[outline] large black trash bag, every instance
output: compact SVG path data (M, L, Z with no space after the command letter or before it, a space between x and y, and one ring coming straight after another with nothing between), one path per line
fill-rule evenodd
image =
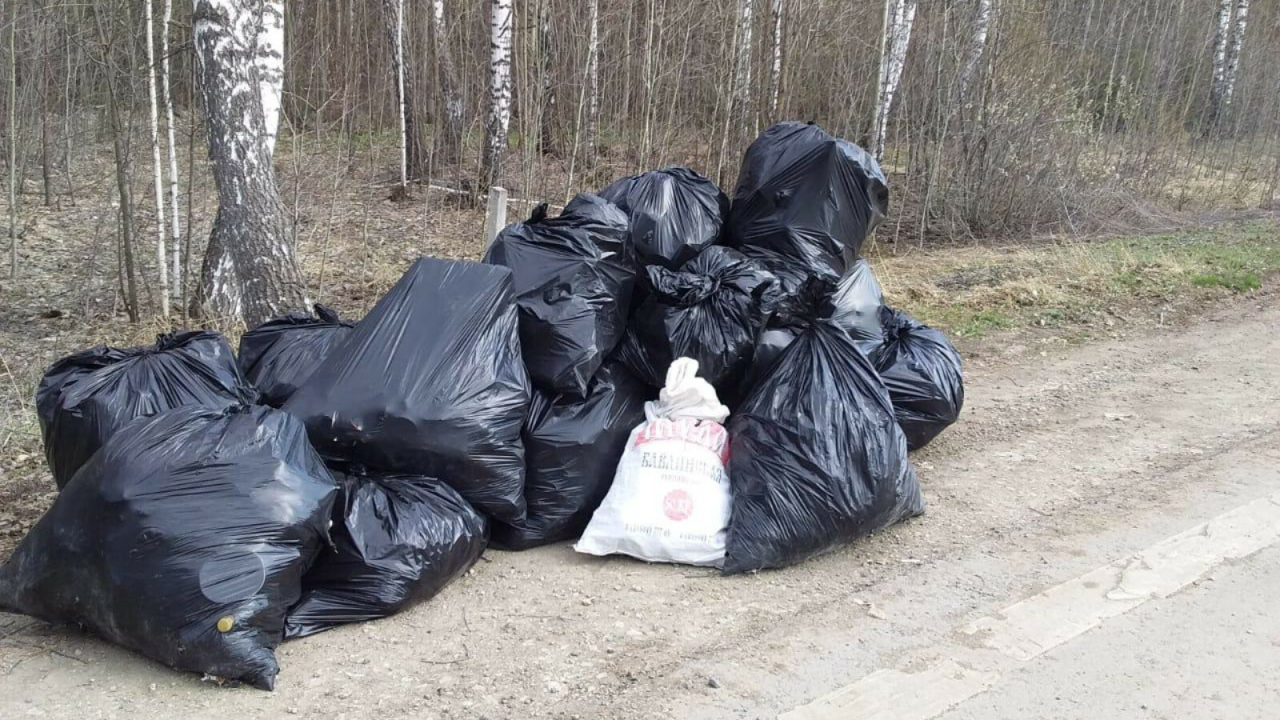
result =
M527 465L525 492L528 505L528 518L522 523L511 525L498 523L493 526L493 545L502 549L520 550L579 537L609 489L630 432L645 419L644 402L657 397L617 362L610 361L597 373L586 400L535 393L524 435Z
M315 316L294 312L268 321L245 333L241 338L237 361L244 375L260 391L260 402L274 407L281 407L310 376L331 350L343 341L353 326L353 322L343 321L336 312L320 304L315 304Z
M631 236L642 264L657 264L674 269L679 268L706 248L721 241L723 224L729 213L729 198L713 181L688 168L673 167L619 179L600 192L600 196L616 204L629 216Z
M0 607L54 622L79 624L107 639L180 670L194 671L271 690L279 668L273 651L283 637L286 612L299 598L303 575L328 540L327 529L338 487L307 439L304 426L288 414L263 406L240 406L218 410L186 406L128 423L78 472L0 570Z
M423 258L417 261L283 407L306 422L314 446L329 460L379 471L436 477L448 482L479 510L494 517L514 522L524 518L524 457L520 434L530 399L529 379L521 358L517 316L510 269L480 263Z
M699 375L719 390L735 387L750 361L754 341L772 311L774 276L758 263L729 248L713 245L676 272L656 265L647 267L647 296L634 312L627 336L619 350L619 356L641 381L652 387L661 387L670 363L680 357L689 357L699 362Z
M888 394L871 363L847 333L825 318L831 310L817 311L833 287L827 282L812 282L803 291L811 310L789 319L796 336L731 417L728 428L731 444L729 473L734 500L726 545L725 573L735 573L794 564L923 512L924 504L917 478L907 459L906 440L896 422Z
M943 333L920 323L903 312L883 307L880 316L884 331L884 343L876 355L876 366L887 389L899 424L905 433L909 448L913 450L923 447L959 418L964 399L963 370L960 356Z
M577 195L557 218L546 218L546 204L537 207L528 221L508 226L497 236L484 261L512 269L516 301L520 311L520 334L524 361L534 384L544 392L584 397L591 378L623 336L638 268L629 235L627 216L613 204L592 194Z
M62 488L85 462L121 427L133 419L180 406L219 408L255 401L258 392L242 376L230 346L222 335L214 332L194 331L159 335L155 345L123 349L100 346L81 351L55 362L45 374L36 392L36 404L48 462L58 488Z
M836 287L830 299L830 307L823 310L834 325L846 331L860 350L870 358L876 357L884 344L884 335L881 323L883 300L882 288L866 260L860 258L852 266ZM805 284L790 278L783 281L787 288L780 291L775 307L779 309L779 320L757 337L751 362L740 390L744 395L769 371L776 360L795 338L795 327L789 327L787 318L795 315L794 305L806 302L801 291Z
M874 157L853 143L832 137L816 125L784 121L765 130L746 151L726 228L727 243L735 247L754 246L772 251L805 268L809 274L818 274L833 279L843 276L850 261L858 257L865 237L883 220L888 208L888 191L884 175Z
M303 580L302 598L289 613L285 635L291 639L315 634L344 623L358 622L391 616L413 603L430 599L473 566L485 549L487 537L486 520L453 489L440 481L421 476L383 475L356 469L349 473L334 471L343 489L334 510L333 549L322 552Z

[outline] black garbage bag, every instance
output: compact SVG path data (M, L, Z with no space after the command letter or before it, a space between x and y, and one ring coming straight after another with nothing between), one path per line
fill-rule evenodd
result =
M302 383L306 381L331 350L343 341L353 326L353 322L343 321L336 312L320 304L315 304L315 316L294 312L268 321L247 332L241 337L237 361L246 378L259 390L261 403L280 408Z
M524 434L527 467L525 491L528 507L528 519L518 524L496 523L493 528L493 545L501 549L518 550L578 538L610 488L630 432L645 420L644 402L657 397L617 362L610 361L596 375L587 398L583 401L535 392Z
M728 531L724 572L735 573L794 564L923 512L924 504L917 478L907 459L906 440L896 422L887 392L871 363L847 333L826 318L830 313L828 294L834 289L828 282L812 282L802 291L811 308L802 315L787 317L796 336L729 419L730 450L729 473L734 502Z
M305 422L316 450L333 462L366 467L376 471L436 477L448 482L481 512L513 523L524 518L524 457L520 434L530 399L530 383L521 356L510 269L480 263L423 258L418 260L283 406Z
M673 269L679 268L696 256L705 248L721 241L723 224L729 213L729 199L713 181L688 168L672 167L619 179L600 192L600 196L616 204L629 216L631 236L641 262L646 265L658 264Z
M906 436L909 449L914 450L923 447L957 420L963 406L964 394L962 362L958 353L942 332L924 325L903 312L883 307L880 316L884 331L884 343L876 354L876 367L888 391L898 423Z
M263 406L238 406L221 410L187 406L136 420L120 429L74 477L0 570L0 609L25 613L50 622L76 624L171 667L271 689L279 668L273 650L282 640L286 613L300 596L302 577L328 539L327 529L338 487L308 442L303 425L288 414Z
M335 507L332 533L334 549L323 551L303 580L302 597L289 613L285 635L290 638L305 637L344 624L391 616L413 603L430 599L473 566L485 549L487 538L486 520L448 485L428 477L375 474L358 470L348 473L334 471L343 490Z
M804 267L808 272L834 279L843 276L849 262L858 257L865 238L887 214L889 196L885 178L875 158L853 143L833 137L814 124L783 122L766 129L752 144L745 154L726 227L727 243L738 248L753 246L770 250Z
M645 299L635 310L619 356L641 381L652 387L661 387L670 363L681 356L699 361L699 374L719 390L735 387L750 361L754 342L772 311L772 290L775 279L762 265L729 248L713 245L677 271L651 265L646 269L648 292Z
M131 348L93 347L56 361L43 376L36 393L36 404L48 463L58 487L62 488L85 462L121 427L133 419L180 406L219 408L255 401L258 392L242 376L230 346L222 335L214 332L196 331L159 335L154 345Z
M866 259L859 258L840 281L830 299L830 307L822 310L834 325L846 331L860 350L870 358L877 357L884 343L884 336L879 317L884 303L882 289ZM768 371L782 352L795 339L796 331L787 321L796 315L796 305L806 303L801 291L805 283L791 276L781 282L787 287L779 292L775 306L780 318L757 337L751 361L740 390L744 397Z
M623 336L638 268L629 235L627 216L612 203L591 194L577 195L557 218L546 218L547 205L538 205L528 221L508 226L496 237L485 258L485 262L511 268L519 313L522 353L531 379L538 388L552 394L562 393L582 398L592 377Z

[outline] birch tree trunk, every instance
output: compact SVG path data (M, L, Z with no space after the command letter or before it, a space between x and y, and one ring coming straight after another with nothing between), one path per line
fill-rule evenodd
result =
M958 102L962 105L967 101L970 86L977 67L983 55L988 38L992 9L992 0L976 0L976 12L963 67L957 81Z
M185 300L181 255L181 238L182 234L179 213L179 187L174 106L170 83L169 30L172 19L172 8L173 0L164 0L161 33L161 55L160 59L162 100L165 110L167 127L171 231L171 275L173 287L173 296L181 301Z
M249 2L250 8L260 4L260 17L256 39L256 62L265 128L265 141L269 155L273 154L279 126L282 103L284 67L284 0L263 0L259 3Z
M540 121L540 151L545 154L556 153L556 144L554 134L554 114L556 106L556 98L551 69L552 67L553 25L549 0L542 0L539 15L539 64L538 69L541 88Z
M271 138L263 107L264 96L259 75L263 53L256 40L263 25L262 3L251 0L195 0L192 31L197 63L197 81L206 109L210 160L219 198L219 209L215 219L202 274L201 310L215 316L237 316L251 326L281 313L306 306L302 280L289 240L286 216L276 184L269 143ZM278 83L282 76L267 79Z
M916 9L916 0L886 0L885 20L882 41L882 50L872 142L872 152L878 161L883 159L887 134L888 121L896 91L903 71Z
M1246 30L1250 0L1238 0L1233 30L1226 52L1226 61L1222 86L1221 111L1224 115L1230 109Z
M512 0L490 0L490 65L489 114L487 126L487 135L482 158L482 185L489 187L501 184L510 118L510 108L512 96L511 77L511 54L513 23Z
M599 0L588 0L588 37L587 100L586 157L594 160L596 154L599 116Z
M16 155L18 128L16 111L17 97L17 55L16 51L17 13L17 0L11 0L7 5L12 9L9 19L9 35L8 120L7 127L8 141L8 176L9 224L8 233L10 244L10 279L16 279L18 274L18 260L17 207L18 197L16 188L17 178L17 164Z
M459 91L459 85L449 44L449 35L444 13L444 0L431 0L432 8L431 28L433 44L436 60L440 99L442 106L443 126L440 141L437 146L437 152L441 160L446 164L451 165L459 162L462 154L463 134L463 104Z
M1235 0L1218 0L1218 9L1216 19L1214 39L1214 49L1209 104L1209 116L1206 130L1210 132L1217 124L1220 118L1223 101L1223 90L1225 82L1228 43L1230 34Z
M734 104L735 110L739 115L740 120L745 120L744 116L748 113L751 105L752 18L753 0L739 0L739 25L737 55L734 76Z
M772 0L771 13L772 35L772 42L769 109L770 118L776 121L778 111L781 88L783 48L783 20L785 9L784 0Z
M401 199L407 195L410 163L410 133L413 129L412 109L406 97L406 88L403 29L404 19L404 0L383 0L383 14L392 51L392 66L396 84L396 95L399 122L400 180L398 195Z
M163 166L161 160L155 48L154 37L154 16L152 0L146 0L144 9L145 13L145 27L149 108L149 128L152 151L156 225L156 253L161 313L161 317L167 319L170 314L169 300L168 261L166 250L165 199L164 195Z

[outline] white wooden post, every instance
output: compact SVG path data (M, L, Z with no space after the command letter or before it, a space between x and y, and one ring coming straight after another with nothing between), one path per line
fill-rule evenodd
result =
M508 191L504 188L495 186L490 188L488 195L488 202L484 230L484 238L486 246L491 245L497 235L506 225L506 218L508 199Z

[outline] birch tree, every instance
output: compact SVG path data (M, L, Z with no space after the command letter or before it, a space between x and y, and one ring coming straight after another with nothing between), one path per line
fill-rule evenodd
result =
M1212 129L1218 122L1221 112L1226 71L1227 51L1235 2L1235 0L1218 0L1217 12L1215 25L1213 58L1210 88L1208 130Z
M588 0L588 49L587 72L587 94L586 153L588 158L594 158L596 153L599 116L599 0Z
M399 124L400 182L396 197L402 198L407 197L410 161L410 133L414 131L412 109L406 97L406 80L405 76L403 27L404 23L404 0L383 0L383 14L392 50L392 67L396 85L396 97Z
M783 44L783 20L785 9L784 0L772 0L771 11L772 42L770 82L769 87L769 113L771 119L776 119L781 91Z
M169 176L171 232L171 275L175 298L185 300L181 255L181 238L182 234L179 213L179 187L174 107L170 78L170 70L169 29L171 24L173 0L164 0L162 20L160 65L161 75L161 95L166 117Z
M964 63L957 81L957 89L958 99L961 104L966 103L971 82L986 47L992 13L992 0L976 0L975 16L970 35Z
M283 92L285 36L284 31L284 0L249 0L248 5L252 7L257 6L260 12L256 35L256 64L265 128L265 141L269 155L273 154L279 126Z
M165 205L163 175L160 145L156 63L154 33L154 13L152 0L146 0L144 5L148 92L150 113L149 126L152 151L156 225L156 253L161 311L161 316L167 319L170 313L168 273L166 245Z
M540 81L541 101L539 110L541 123L539 138L540 142L540 151L545 154L556 152L554 133L554 114L556 106L556 97L552 74L553 24L549 0L542 0L539 13L539 51L538 72Z
M916 9L916 0L886 0L880 68L879 72L872 140L872 151L877 160L883 159L887 134L888 119L904 67Z
M751 100L752 17L753 0L739 0L738 17L739 21L737 55L734 76L734 106L740 121L745 120L744 115L749 111Z
M1225 114L1230 108L1236 82L1240 56L1242 51L1245 36L1250 0L1238 0L1235 16L1234 25L1226 52L1226 58L1221 93L1221 113Z
M490 13L489 114L487 126L487 135L482 158L482 184L491 187L502 183L504 157L507 147L507 136L509 128L512 93L511 78L511 54L513 23L512 0L490 0Z
M261 81L277 86L283 75L260 77L264 57L275 50L262 51L257 38L264 29L263 3L252 0L195 0L192 31L197 63L197 84L205 105L210 159L219 202L202 273L202 297L205 313L239 316L249 326L306 304L302 280L289 239L286 215L276 185L270 147L273 136L263 108L268 96ZM267 3L272 11L280 9L276 3Z
M459 89L459 84L449 45L449 36L444 11L444 0L431 0L432 10L431 31L435 52L440 99L443 106L443 125L442 140L438 147L444 164L454 164L460 160L462 150L463 128L463 103Z

